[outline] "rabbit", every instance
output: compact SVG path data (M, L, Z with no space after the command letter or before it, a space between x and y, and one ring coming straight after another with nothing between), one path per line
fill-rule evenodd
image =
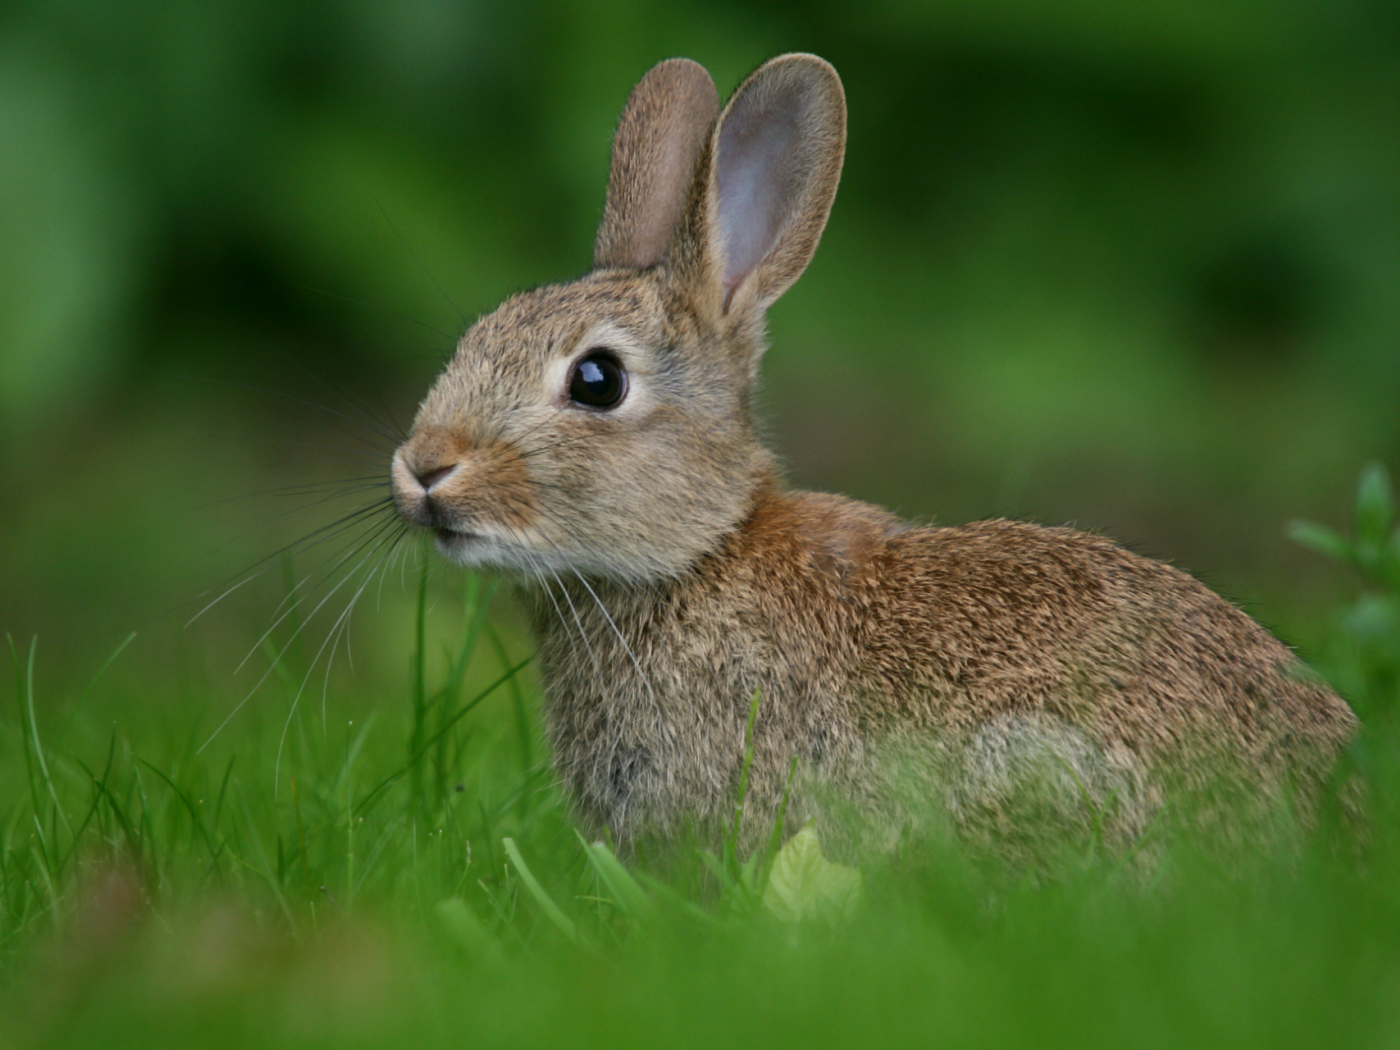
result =
M1126 845L1141 837L1172 798L1188 798L1194 821L1249 839L1248 809L1309 805L1358 727L1351 710L1257 622L1183 572L1085 532L998 519L953 527L918 526L846 497L785 489L774 457L761 441L753 405L765 340L765 312L799 277L816 249L837 189L846 142L844 89L832 65L808 53L771 59L744 80L722 111L709 73L689 59L661 61L632 90L615 133L606 199L590 272L576 281L519 293L473 324L427 395L391 465L394 504L406 520L434 532L439 552L463 566L503 571L517 582L536 635L553 767L581 825L627 852L641 842L676 842L688 829L712 840L732 827L752 699L757 699L740 846L766 842L781 811L790 830L815 817L823 843L837 852L898 845L914 828L950 828L967 842L1006 845L1078 828Z

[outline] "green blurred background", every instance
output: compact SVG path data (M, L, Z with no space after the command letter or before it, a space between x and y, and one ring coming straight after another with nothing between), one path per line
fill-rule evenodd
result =
M659 58L685 54L706 64L725 94L762 59L790 49L819 52L841 71L851 107L848 161L828 233L808 274L773 311L766 395L772 437L797 484L838 490L944 523L1004 514L1095 528L1191 570L1303 644L1336 576L1282 536L1292 516L1340 524L1361 461L1400 461L1400 8L1387 0L874 0L861 3L399 0L100 3L13 0L0 10L0 629L41 639L45 676L85 678L128 630L142 631L133 673L159 679L181 669L154 656L199 651L217 680L265 628L282 586L275 571L237 592L197 627L183 628L199 594L335 516L322 490L279 495L278 488L375 475L382 468L349 423L298 398L342 410L351 398L404 421L466 322L513 290L581 273L602 204L611 129L631 84ZM402 670L409 625L395 581L388 611L361 620L356 643Z

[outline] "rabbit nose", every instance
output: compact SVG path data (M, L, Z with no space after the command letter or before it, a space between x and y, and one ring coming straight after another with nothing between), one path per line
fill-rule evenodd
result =
M424 469L414 469L413 474L425 492L430 492L434 485L452 473L456 468L456 464L450 464L443 466Z

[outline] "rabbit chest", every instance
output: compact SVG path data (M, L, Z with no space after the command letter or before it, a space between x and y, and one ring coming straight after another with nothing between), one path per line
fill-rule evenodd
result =
M669 836L688 823L708 828L732 816L745 748L746 727L753 699L759 697L745 807L760 822L773 814L787 792L792 819L802 819L809 807L804 787L812 770L859 745L861 732L850 703L858 618L846 580L862 547L898 526L885 514L833 496L771 499L715 552L682 577L634 588L598 580L553 580L530 591L546 693L545 717L557 771L586 825L623 839L646 830ZM793 791L793 758L802 765Z

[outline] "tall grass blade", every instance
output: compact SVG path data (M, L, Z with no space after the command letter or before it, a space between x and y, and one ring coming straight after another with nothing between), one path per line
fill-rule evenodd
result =
M386 777L361 800L356 807L357 814L363 815L371 801L377 798L383 790L415 768L414 762L420 759L436 742L440 736L446 733L461 719L498 688L519 672L534 658L533 654L511 668L464 705L430 738L423 742L418 752L410 756L409 762Z
M415 645L412 661L412 731L410 737L408 768L410 776L410 797L414 812L425 815L424 759L429 745L425 744L427 733L428 700L426 686L426 648L425 635L427 596L428 562L420 551L420 567L415 606Z
M756 688L752 698L745 731L745 746L731 832L725 845L726 867L730 869L731 876L738 876L738 854L743 811L754 750L754 728L761 699L761 689Z
M210 855L211 863L216 864L222 847L216 847L196 807L190 800L188 796L175 782L170 776L147 760L138 758L138 762L145 766L166 783L190 815L194 828L204 842Z
M483 585L480 576L473 575L468 581L464 603L465 632L457 653L451 662L447 680L426 703L437 709L440 730L449 706L457 702L478 639L484 628L497 585L495 580ZM437 797L445 796L449 766L447 759L447 736L443 734L437 737L435 764Z

